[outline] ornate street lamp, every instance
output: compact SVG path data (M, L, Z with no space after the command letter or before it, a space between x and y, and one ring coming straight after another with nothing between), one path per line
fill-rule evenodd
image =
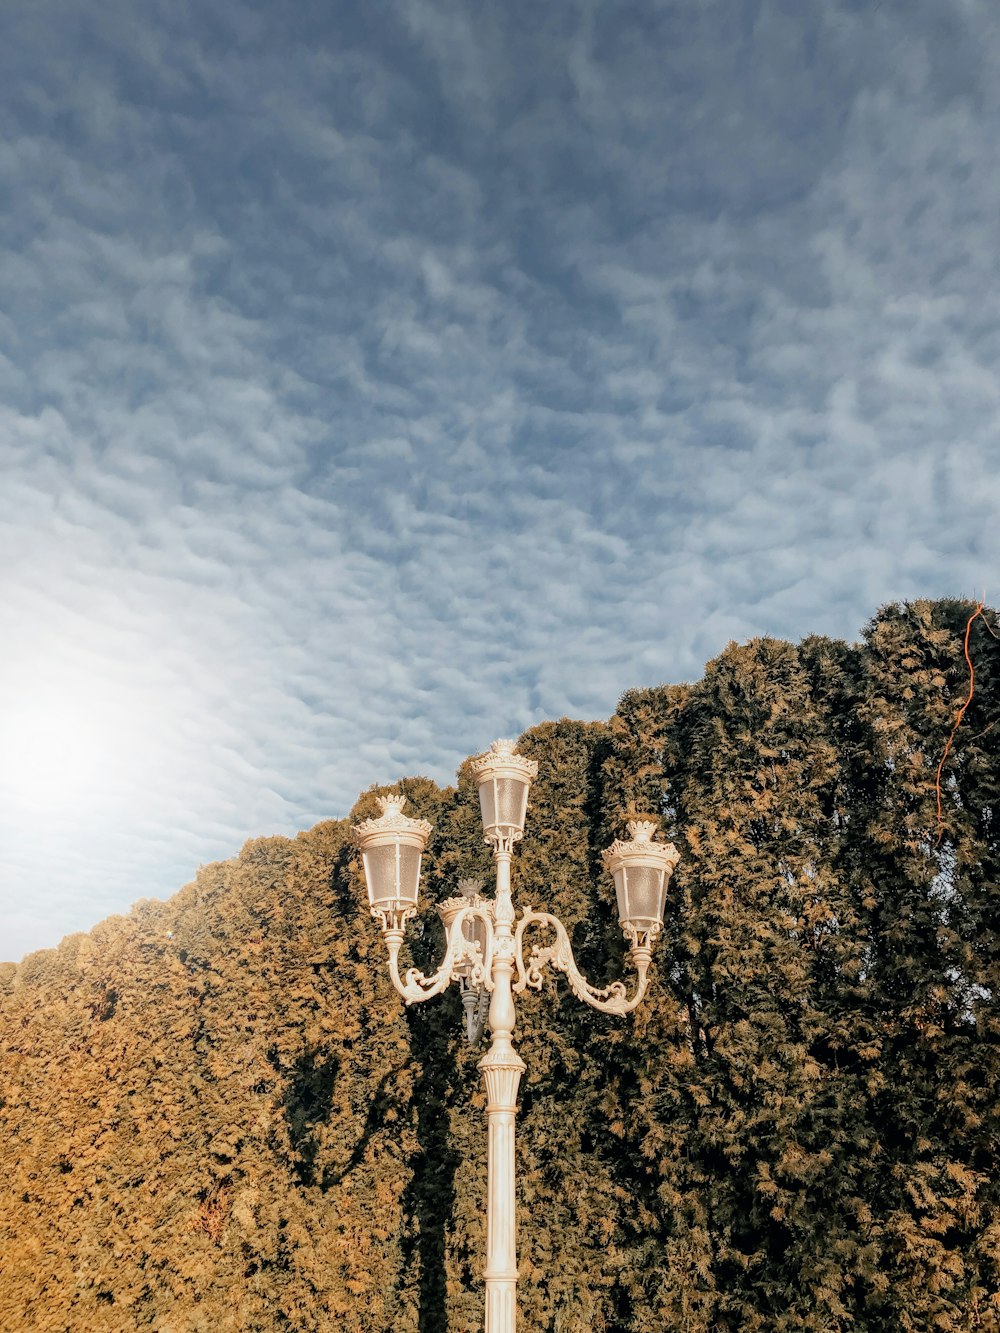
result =
M402 814L403 796L381 797L382 816L364 821L353 830L361 850L372 915L379 921L388 947L390 978L408 1005L441 993L454 980L461 988L470 1042L481 1040L485 1002L489 995L490 1048L479 1064L487 1091L488 1179L485 1333L514 1333L516 1317L515 1194L514 1139L517 1090L525 1066L511 1044L515 1021L514 995L540 986L546 964L565 974L574 995L598 1010L622 1016L637 1007L645 993L653 945L662 928L666 889L679 855L672 844L653 842L654 822L646 820L629 821L629 841L617 840L602 856L615 883L620 921L638 981L632 997L620 980L600 989L589 984L577 968L567 930L555 916L526 908L517 924L511 896L512 845L522 838L530 784L537 773L537 763L516 753L513 741L499 740L471 762L480 798L485 837L492 847L497 873L494 899L483 898L478 881L459 881L460 895L439 905L448 943L440 969L430 978L411 967L402 978L397 963L406 923L416 912L421 854L433 826ZM552 929L555 943L532 948L526 963L523 951L524 931L535 923Z

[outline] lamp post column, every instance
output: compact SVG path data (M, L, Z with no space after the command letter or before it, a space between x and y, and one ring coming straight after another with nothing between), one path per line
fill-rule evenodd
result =
M509 839L500 838L496 843L497 881L495 904L495 934L492 978L494 986L489 1011L491 1042L488 1053L480 1062L487 1094L488 1152L487 1259L484 1274L486 1282L485 1333L516 1333L516 1304L515 1121L519 1081L526 1067L514 1049L511 1040L516 1018L512 989L514 966L513 910L510 885L512 851Z
M548 912L524 911L516 930L511 893L512 846L523 834L529 785L537 774L537 762L517 754L511 741L499 740L471 763L479 793L485 838L492 845L496 868L496 894L493 904L480 898L475 881L460 881L461 896L438 905L449 939L444 960L435 975L427 977L413 966L400 976L399 957L406 923L416 911L421 855L433 826L402 814L403 795L380 797L382 817L364 821L353 829L361 850L370 905L387 941L391 981L408 1004L429 1000L455 981L462 983L470 1041L481 1039L480 1002L490 993L488 1021L491 1033L490 1049L480 1063L487 1092L488 1178L485 1333L516 1333L515 1117L518 1088L525 1066L511 1044L515 1023L514 993L542 986L542 968L547 965L564 974L574 995L598 1011L622 1016L633 1011L645 995L653 944L663 927L665 890L679 855L672 844L654 843L655 820L629 820L630 841L617 840L602 856L615 882L620 920L637 974L636 990L630 998L622 981L596 988L579 972L565 925ZM534 947L526 963L521 947L525 927L538 925L556 933L555 945Z

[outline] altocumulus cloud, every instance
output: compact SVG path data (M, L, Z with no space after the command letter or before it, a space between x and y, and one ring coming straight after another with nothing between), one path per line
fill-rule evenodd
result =
M730 637L819 631L852 637L879 602L915 595L969 594L996 583L1000 489L997 433L1000 14L988 0L774 3L477 5L407 0L381 6L101 5L41 0L12 7L0 61L4 224L0 274L0 533L4 642L0 671L0 957L15 958L149 894L164 895L250 834L293 831L348 809L360 787L420 771L447 782L462 756L548 716L608 716L624 687L692 676Z

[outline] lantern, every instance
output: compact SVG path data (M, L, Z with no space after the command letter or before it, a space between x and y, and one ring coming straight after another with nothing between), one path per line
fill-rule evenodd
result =
M402 794L378 797L382 813L379 818L364 821L352 830L361 851L370 905L373 915L414 912L417 904L421 856L432 828L428 821L409 818L401 812L406 799Z
M482 882L474 879L462 879L457 883L461 896L448 899L438 905L438 910L446 930L450 932L451 924L461 909L467 907L479 907L491 912L492 903L481 895ZM478 946L478 957L483 960L486 956L487 944L487 928L483 919L477 916L466 919L463 923L463 936L470 945ZM471 972L471 965L467 958L459 961L455 969L458 976L463 979Z
M626 934L632 936L644 933L655 935L662 927L667 883L680 855L672 843L653 843L652 837L656 829L655 821L639 819L627 822L630 841L618 840L602 854L605 867L614 877L620 922Z
M538 770L537 762L517 754L512 740L496 740L489 750L471 761L472 767L479 793L484 831L488 840L516 841L522 837L524 827L529 787Z

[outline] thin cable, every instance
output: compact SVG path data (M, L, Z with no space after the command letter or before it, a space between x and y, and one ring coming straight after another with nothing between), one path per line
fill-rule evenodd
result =
M964 655L969 671L969 692L959 710L949 736L937 769L935 785L937 804L937 842L940 843L944 830L944 824L941 779L943 768L951 748L954 737L967 709L973 698L975 677L974 666L969 653L969 643L972 624L981 615L986 623L983 613L985 600L980 600L967 623L964 638Z

